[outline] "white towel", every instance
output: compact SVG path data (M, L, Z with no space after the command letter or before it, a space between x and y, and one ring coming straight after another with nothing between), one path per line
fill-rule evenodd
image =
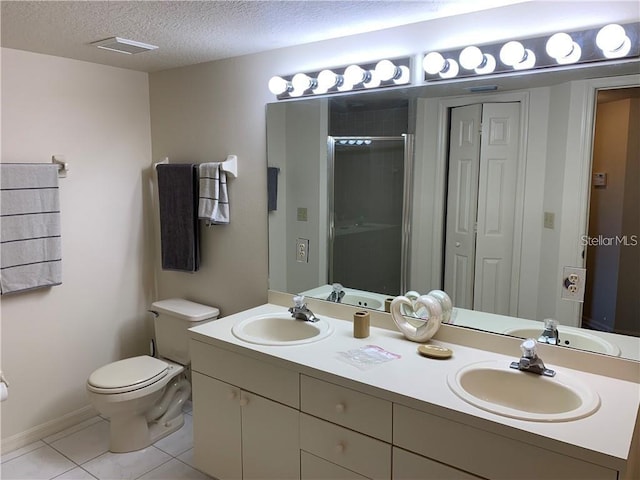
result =
M0 241L1 245L0 258L0 293L4 294L24 291L61 284L61 238L59 197L58 188L58 166L49 164L0 164Z
M198 217L206 221L207 225L214 224L229 224L229 203L227 191L226 174L221 167L221 163L217 162L199 164L199 194Z

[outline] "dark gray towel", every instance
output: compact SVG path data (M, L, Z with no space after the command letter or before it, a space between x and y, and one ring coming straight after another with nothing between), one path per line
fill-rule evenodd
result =
M166 270L172 270L194 272L198 270L200 261L199 248L199 225L197 215L198 189L198 180L197 165L191 164L161 164L157 165L161 235L161 246L162 268Z
M276 167L267 167L267 178L268 200L268 211L273 211L277 210L277 202L278 180L278 176L280 169Z

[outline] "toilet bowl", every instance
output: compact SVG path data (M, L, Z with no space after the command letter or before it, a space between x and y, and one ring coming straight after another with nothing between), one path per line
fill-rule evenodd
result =
M160 358L144 355L117 361L99 368L90 375L86 385L88 397L96 410L110 420L110 451L118 453L129 452L142 449L182 427L184 420L182 409L191 392L191 386L186 375L189 358L187 329L199 322L215 319L219 313L218 309L180 299L171 299L153 303L157 346ZM163 351L167 352L169 358L163 357Z

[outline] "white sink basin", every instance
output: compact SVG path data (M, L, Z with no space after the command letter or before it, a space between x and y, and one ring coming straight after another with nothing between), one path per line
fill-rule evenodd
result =
M346 294L341 301L341 303L350 305L363 307L371 309L379 309L383 306L382 302L376 299L361 295L350 294Z
M544 422L559 422L579 419L591 415L599 408L600 400L598 394L580 380L557 371L555 377L548 377L512 369L506 364L495 362L481 362L466 366L448 377L448 383L453 392L465 401L479 408L504 416L524 420Z
M604 339L580 329L574 329L570 327L559 327L558 331L560 339L560 345L568 346L577 349L616 356L620 356L620 348ZM514 336L524 338L532 338L537 339L542 332L542 328L515 328L504 331L503 333Z
M296 345L316 342L329 336L333 331L332 325L322 318L316 322L309 322L292 318L287 312L280 314L266 314L251 317L241 321L232 327L232 332L237 338L250 343L265 345Z

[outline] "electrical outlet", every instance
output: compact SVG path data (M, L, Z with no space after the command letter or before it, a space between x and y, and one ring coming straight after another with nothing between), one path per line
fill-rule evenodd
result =
M561 298L567 300L582 302L584 301L584 297L586 277L586 269L575 267L564 267L563 272Z
M555 214L552 212L544 212L544 228L550 229L554 229L555 218Z
M303 263L308 263L308 258L309 240L302 238L298 238L296 242L296 261Z

